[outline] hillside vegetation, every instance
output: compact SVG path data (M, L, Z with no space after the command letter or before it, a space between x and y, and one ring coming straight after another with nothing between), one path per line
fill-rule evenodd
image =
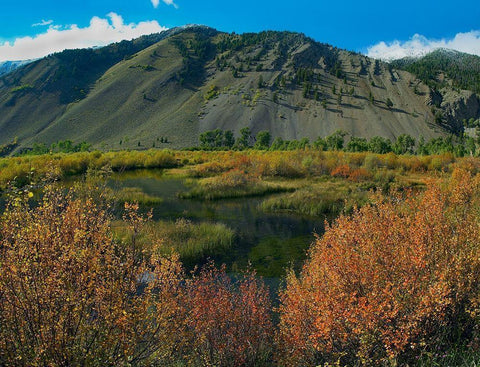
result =
M451 50L440 49L430 53L420 59L410 58L401 59L392 62L392 66L406 70L414 74L429 86L439 89L452 84L454 87L466 90L470 90L476 93L480 93L480 57Z

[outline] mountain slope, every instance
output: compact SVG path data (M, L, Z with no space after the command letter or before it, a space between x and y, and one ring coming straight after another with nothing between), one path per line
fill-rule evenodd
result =
M431 138L444 133L450 128L447 121L439 121L431 107L431 89L408 71L394 69L387 64L316 42L301 34L286 32L267 32L239 35L222 33L206 27L188 27L113 45L101 49L67 51L36 61L0 78L0 144L10 142L17 136L21 147L30 146L35 142L49 143L64 139L83 140L102 148L182 147L196 145L201 132L217 128L232 130L237 134L242 127L249 126L254 133L268 129L273 136L288 139L311 138L328 135L338 129L344 129L352 135L368 137L379 135L392 139L404 133ZM462 110L462 105L451 107L457 112ZM159 142L167 138L169 144Z
M428 104L431 105L437 124L442 124L453 132L458 133L462 131L466 120L477 120L480 116L480 102L477 94L480 93L480 57L447 49L439 49L419 58L407 58L399 60L393 62L391 66L408 71L415 75L424 83L430 87Z
M392 62L392 66L406 70L416 75L425 83L438 89L450 85L454 87L466 90L470 90L476 93L480 93L480 57L473 55L447 49L439 49L419 58L408 58L397 60Z

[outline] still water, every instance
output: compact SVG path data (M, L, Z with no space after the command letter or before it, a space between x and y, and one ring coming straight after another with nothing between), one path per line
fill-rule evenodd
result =
M306 257L306 251L314 238L314 233L322 234L324 230L324 218L313 218L287 213L265 213L258 207L264 198L248 198L207 201L180 199L177 194L190 190L188 182L183 179L169 177L162 172L149 170L113 174L109 181L109 186L118 189L128 187L140 188L147 194L163 198L162 202L152 207L154 220L175 220L179 218L184 218L196 222L206 221L223 223L235 231L235 237L231 248L211 258L217 263L226 263L228 271L234 272L246 268L249 263L256 269L258 274L270 278L282 277L290 265L298 270Z

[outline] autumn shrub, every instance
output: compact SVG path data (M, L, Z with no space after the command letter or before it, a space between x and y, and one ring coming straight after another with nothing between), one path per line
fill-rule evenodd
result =
M398 156L392 152L391 152L384 155L382 155L383 160L383 164L389 169L393 170L399 168L400 165L398 160Z
M366 169L362 167L359 168L353 169L352 169L348 176L348 180L356 182L359 182L369 180L372 178L372 174Z
M379 159L379 155L371 153L368 153L365 157L364 164L365 168L370 171L373 171L378 169L382 166L382 162L380 158Z
M178 164L174 154L168 151L157 151L153 150L148 152L144 162L144 168L148 169L151 168L167 168L176 167Z
M345 179L349 177L351 173L351 169L349 165L347 164L343 164L336 167L331 171L330 175L333 177L345 178Z
M58 164L59 170L63 176L69 176L79 174L86 172L86 171L89 166L91 159L88 153L79 153L77 154L66 154L61 157L61 159L58 159Z
M466 157L461 159L457 159L457 163L454 163L454 167L457 168L468 171L472 174L475 174L480 173L480 160L476 158L472 157Z
M319 152L313 160L307 165L306 166L302 160L302 163L310 176L320 176L324 175L329 174L330 170L325 159L325 158L320 154L324 152Z
M447 186L432 181L422 195L395 196L389 199L377 198L376 202L355 211L352 216L340 216L312 246L309 257L300 275L289 274L285 291L281 295L279 344L281 365L315 365L338 362L342 365L378 365L383 364L406 365L421 357L461 346L478 345L480 313L480 176L472 178L467 172L456 170Z
M27 201L29 193L13 197L1 218L0 231L0 365L24 365L33 366L56 365L118 365L147 363L156 354L169 361L182 343L176 335L181 335L181 312L177 310L182 271L177 257L159 259L151 262L141 258L135 246L122 246L112 241L109 228L109 216L89 197L77 197L71 192L65 195L62 191L47 189L41 204L31 208ZM133 213L130 217L133 227L142 223Z
M446 154L432 156L431 160L429 164L428 169L432 171L448 171L449 169L450 164L454 162L455 159L451 153L444 153Z
M160 256L149 256L137 239L148 218L138 215L138 204L126 204L124 218L129 227L130 241L118 241L113 238L110 228L110 217L105 209L94 201L88 189L70 190L47 188L39 205L30 205L31 194L28 190L22 191L11 198L0 220L0 365L5 366L87 366L213 365L218 366L259 365L271 357L271 342L272 330L269 294L262 282L252 273L241 276L238 281L231 280L223 269L217 270L211 264L192 278L185 276L178 255Z
M232 160L232 164L233 168L240 170L247 171L252 167L252 158L245 154L242 153L238 155Z
M420 157L414 156L398 156L397 159L399 166L403 168L405 171L414 172L423 172L428 170L428 165L426 165L424 160Z
M304 157L304 153L294 152L268 152L261 155L257 154L252 160L252 165L255 172L261 176L272 176L288 178L295 178L302 177L306 174L304 166L302 164L302 160Z
M350 153L347 157L349 165L357 168L363 165L365 161L365 159L368 154L369 153L363 152L353 152L355 153Z
M212 366L253 366L266 365L271 359L273 333L274 329L271 319L271 306L267 288L256 278L254 273L243 274L238 281L234 282L225 272L225 268L217 269L210 263L205 267L187 283L188 295L186 305L188 311L187 327L192 330L194 339L188 356L189 360L193 365Z

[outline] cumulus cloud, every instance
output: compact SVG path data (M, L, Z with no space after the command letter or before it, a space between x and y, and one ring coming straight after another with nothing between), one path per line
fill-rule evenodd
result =
M32 26L34 27L41 26L45 26L49 25L53 23L53 20L47 20L47 21L42 19L42 21L38 23L33 24Z
M179 8L178 7L174 2L173 0L162 0L165 4L174 6L175 8ZM152 5L156 8L159 6L160 0L151 0Z
M415 57L424 55L436 49L445 48L480 56L480 30L474 30L469 32L456 34L454 38L448 39L432 40L418 34L416 34L407 41L395 41L388 43L382 42L367 48L367 56L388 61L390 60L408 57Z
M118 42L124 40L130 40L146 34L156 33L167 30L156 21L148 21L126 24L121 16L112 12L107 15L107 18L93 17L88 26L83 28L73 25L62 27L51 24L46 32L37 35L33 37L21 37L12 42L8 42L0 43L0 61L33 59L43 57L49 54L67 49L86 48L97 46L103 46L114 42Z

